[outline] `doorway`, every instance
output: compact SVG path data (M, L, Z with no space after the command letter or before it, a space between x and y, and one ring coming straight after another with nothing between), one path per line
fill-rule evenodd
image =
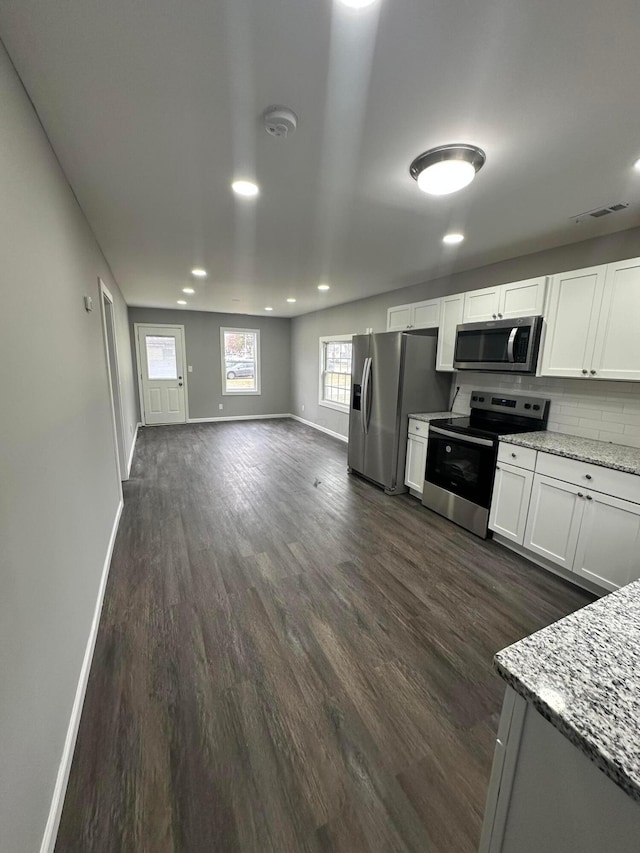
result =
M139 384L141 414L144 425L185 423L187 418L186 407L186 390L184 336L184 326L135 324L135 334Z
M114 307L113 297L100 278L99 280L102 320L110 397L113 420L113 426L119 479L123 481L128 479L128 468L125 441L125 434L120 386Z

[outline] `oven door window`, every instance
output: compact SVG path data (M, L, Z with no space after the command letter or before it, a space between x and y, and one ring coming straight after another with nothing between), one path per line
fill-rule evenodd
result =
M436 435L431 433L429 437L426 472L426 480L431 483L485 508L489 508L491 496L495 463L495 450L493 446L489 447L465 442L464 438L456 439Z

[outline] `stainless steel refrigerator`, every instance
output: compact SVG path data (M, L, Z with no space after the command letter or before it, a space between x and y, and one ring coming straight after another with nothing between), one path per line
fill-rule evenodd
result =
M436 356L437 330L430 330L425 334L409 334L401 332L392 332L353 336L351 401L349 428L348 463L350 473L355 472L380 485L390 495L407 491L404 479L409 413L444 411L448 409L451 375L435 372Z

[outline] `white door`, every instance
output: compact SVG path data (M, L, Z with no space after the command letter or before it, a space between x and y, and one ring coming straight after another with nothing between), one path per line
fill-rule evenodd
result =
M501 290L498 317L503 319L541 315L543 312L547 278L545 276L502 285Z
M486 321L498 318L501 290L500 286L495 286L464 293L464 313L462 322L467 323Z
M614 590L640 577L640 505L599 493L589 492L584 499L584 511L574 566L575 572L610 590Z
M181 423L186 422L186 409L184 379L184 346L183 331L181 327L137 325L137 333L139 373L141 384L142 413L145 424L150 425Z
M585 502L584 497L579 497L579 487L541 475L535 475L533 485L524 540L524 546L565 569L572 570Z
M592 364L598 320L604 287L606 265L556 275L551 279L546 315L547 327L543 348L540 375L568 377L589 377Z
M594 355L590 373L595 378L603 379L640 381L640 348L637 344L640 340L640 258L608 265L596 339Z
M523 544L533 480L534 472L503 463L496 466L493 494L490 511L489 528L493 531L518 544Z
M405 485L409 488L422 494L424 485L427 453L427 439L410 435L408 438L407 449L405 473Z
M388 309L387 314L387 331L403 331L412 327L413 317L412 305L406 305L396 306Z
M453 371L453 360L457 325L462 323L464 300L464 293L441 298L439 332L437 344L436 369L440 371Z
M439 325L440 303L440 298L426 301L413 304L413 311L412 328L418 329L425 328L437 328Z

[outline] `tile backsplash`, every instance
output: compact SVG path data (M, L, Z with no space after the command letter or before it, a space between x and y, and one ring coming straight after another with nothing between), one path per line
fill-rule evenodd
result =
M563 379L552 377L511 376L507 375L466 372L457 372L454 385L460 387L453 409L458 412L469 413L471 392L476 389L494 390L502 394L515 393L534 395L551 400L548 426L549 430L640 448L640 384L588 379Z

